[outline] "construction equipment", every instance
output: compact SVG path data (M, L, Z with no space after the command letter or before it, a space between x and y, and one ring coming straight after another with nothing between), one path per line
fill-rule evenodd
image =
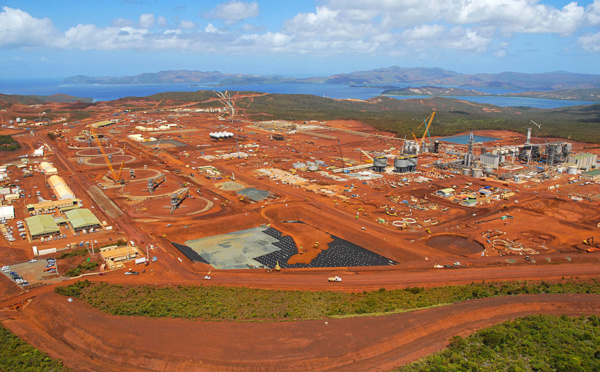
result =
M345 168L345 165L343 156L341 143L339 137L338 139L338 143L340 154L340 159L342 164L342 168Z
M124 160L118 173L115 171L108 157L94 128L91 124L89 127L93 138L95 139L98 145L98 148L104 159L109 169L110 178L117 183L124 184L124 180L121 179L121 173L123 168Z
M275 269L276 271L280 271L281 269L281 268L278 261L276 263Z
M421 128L424 125L426 125L422 138L419 141L414 133L412 133L412 134L415 139L415 141L419 142L420 146L423 150L424 146L424 142L427 135L429 137L429 141L430 147L433 147L429 130L432 122L435 116L436 112L435 111L428 117L427 117L424 121L417 129Z
M165 174L161 174L153 178L148 180L147 188L151 195L152 193L153 195L153 191L161 184L166 181L166 177Z
M165 135L163 134L159 140L154 148L154 150L158 149L161 142Z
M368 153L361 149L359 149L361 153L365 155L369 160L370 161L366 161L372 163L373 161L373 157L368 154Z
M189 188L185 188L171 196L171 207L170 214L172 214L186 198L190 195L189 192Z
M590 237L584 240L583 241L584 244L589 245L593 245L594 243L594 238L592 237Z

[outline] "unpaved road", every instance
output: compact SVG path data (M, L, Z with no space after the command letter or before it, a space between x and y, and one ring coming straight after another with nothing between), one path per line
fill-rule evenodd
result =
M141 371L232 371L245 370L310 371L323 370L354 371L385 371L446 347L449 339L456 335L466 336L477 330L514 318L532 314L549 314L574 316L600 314L600 295L527 295L473 300L442 307L388 316L289 322L248 323L234 322L210 322L180 319L156 319L107 315L78 300L68 304L65 297L46 293L18 312L0 312L4 325L35 346L62 360L77 371Z

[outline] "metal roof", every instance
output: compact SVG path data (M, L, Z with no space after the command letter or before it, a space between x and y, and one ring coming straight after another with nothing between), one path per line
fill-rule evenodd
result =
M58 233L59 229L52 216L50 215L38 215L31 217L25 218L25 222L29 230L31 236L34 237L51 234Z
M600 175L600 169L594 169L596 170L592 170L584 173L581 175L590 176L595 176Z
M98 128L111 125L116 123L116 121L110 120L103 120L105 121L101 121L91 124L94 128Z
M74 209L76 210L65 211L64 213L75 230L76 229L97 226L101 223L89 209L79 209Z

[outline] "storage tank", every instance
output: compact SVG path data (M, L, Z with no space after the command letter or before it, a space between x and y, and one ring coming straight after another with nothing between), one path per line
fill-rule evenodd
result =
M481 178L483 176L483 172L481 168L473 168L472 171L472 176L475 178Z
M318 171L319 169L319 165L315 163L309 163L307 168L309 172L310 171Z
M471 169L469 168L463 168L463 175L467 176L471 175Z
M386 167L388 162L388 158L385 156L379 156L375 157L373 164L376 167Z
M408 162L409 173L410 172L414 172L416 170L418 163L418 158L416 155L412 155L407 158Z
M403 156L399 156L401 157L397 157L394 159L394 163L395 171L398 172L403 173L408 172L409 168L409 163L407 157Z
M492 166L484 166L483 168L483 172L487 174L492 173L493 173L493 169L494 170Z
M389 159L385 156L378 156L374 158L373 163L373 169L378 172L383 172L387 166L388 160Z
M577 166L571 165L567 167L567 174L572 175L576 175L577 173Z

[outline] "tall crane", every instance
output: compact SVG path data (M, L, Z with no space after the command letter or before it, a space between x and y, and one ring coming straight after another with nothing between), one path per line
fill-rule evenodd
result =
M341 143L339 137L338 140L338 144L340 153L340 157L342 165L342 168L345 168L345 164L343 156Z
M430 147L432 147L433 146L430 135L430 131L429 130L436 113L435 110L431 115L426 118L423 122L417 129L421 128L424 125L426 125L423 135L420 141L419 142L422 149L424 146L425 137L428 136L429 138ZM413 136L416 140L416 137L413 132Z
M124 161L122 164L118 174L114 169L108 157L94 128L93 125L89 125L90 131L92 133L92 137L96 140L99 149L109 169L110 178L117 183L124 183L124 180L121 179L121 175L123 167Z

